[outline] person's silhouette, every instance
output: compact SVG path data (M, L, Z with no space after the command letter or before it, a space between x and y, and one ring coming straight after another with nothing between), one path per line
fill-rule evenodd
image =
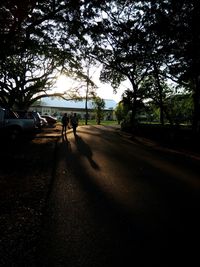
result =
M74 135L76 135L76 131L78 124L78 119L76 115L76 114L75 112L71 118L71 123L73 130Z
M66 134L67 128L69 121L69 119L66 112L63 116L61 122L62 120L62 135L63 133Z

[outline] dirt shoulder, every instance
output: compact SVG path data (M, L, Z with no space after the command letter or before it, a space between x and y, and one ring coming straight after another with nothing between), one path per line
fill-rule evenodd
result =
M34 257L39 235L40 228L42 221L42 216L45 209L46 200L49 194L49 190L53 175L55 164L55 154L57 141L60 135L60 127L45 129L31 140L24 140L16 144L10 144L1 139L0 168L0 230L0 266L24 266L28 261L28 266L36 266L34 262Z

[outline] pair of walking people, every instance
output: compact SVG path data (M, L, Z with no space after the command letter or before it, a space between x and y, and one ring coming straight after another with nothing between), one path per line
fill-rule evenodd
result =
M62 120L62 134L64 133L66 134L67 129L69 126L70 123L71 125L72 126L74 135L76 135L76 129L78 125L78 119L76 113L75 113L70 117L67 116L67 114L66 112L63 116L61 122Z

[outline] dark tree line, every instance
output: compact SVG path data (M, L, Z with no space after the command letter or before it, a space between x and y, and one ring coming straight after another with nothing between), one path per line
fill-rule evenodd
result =
M28 0L22 1L0 1L0 33L2 41L0 45L0 104L18 105L38 97L45 95L47 88L51 86L56 70L80 77L82 72L81 61L87 57L102 63L101 81L110 82L116 91L121 82L128 79L130 83L133 98L132 111L132 125L134 125L139 103L146 98L151 98L160 109L160 120L162 124L167 114L164 98L168 93L165 85L169 79L175 82L182 91L186 90L193 96L193 132L199 132L200 113L200 30L198 26L200 18L200 2L193 0L184 0L180 1L172 0L127 1L117 0L104 1L97 0L93 1L89 0L39 1ZM27 75L37 78L36 74L37 64L42 75L35 81L27 82Z
M124 78L128 79L132 85L133 99L132 121L133 125L137 110L138 100L149 97L155 100L160 109L160 119L163 124L167 110L164 104L164 97L166 93L163 85L170 79L176 82L178 86L185 90L189 90L192 94L194 106L193 115L193 131L199 131L200 113L200 70L199 66L200 60L199 50L200 40L200 33L197 24L200 18L199 14L200 8L198 1L179 1L170 0L166 1L112 1L110 5L105 5L104 9L100 11L102 19L93 25L93 32L97 32L97 35L93 35L94 46L93 51L93 56L102 62L104 66L101 76L103 81L110 81L116 89ZM144 85L148 80L148 86L144 91ZM148 88L154 88L153 92Z

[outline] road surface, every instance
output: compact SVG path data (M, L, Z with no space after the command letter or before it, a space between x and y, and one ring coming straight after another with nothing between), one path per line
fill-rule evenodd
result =
M112 127L98 126L82 126L78 128L76 138L71 131L60 139L57 150L57 165L54 175L54 180L48 204L48 208L43 225L38 253L38 266L66 266L73 267L82 266L86 267L129 266L183 266L199 266L199 216L200 181L199 176L200 160L167 150L151 144L140 143L138 139L132 140L120 135L118 131Z

